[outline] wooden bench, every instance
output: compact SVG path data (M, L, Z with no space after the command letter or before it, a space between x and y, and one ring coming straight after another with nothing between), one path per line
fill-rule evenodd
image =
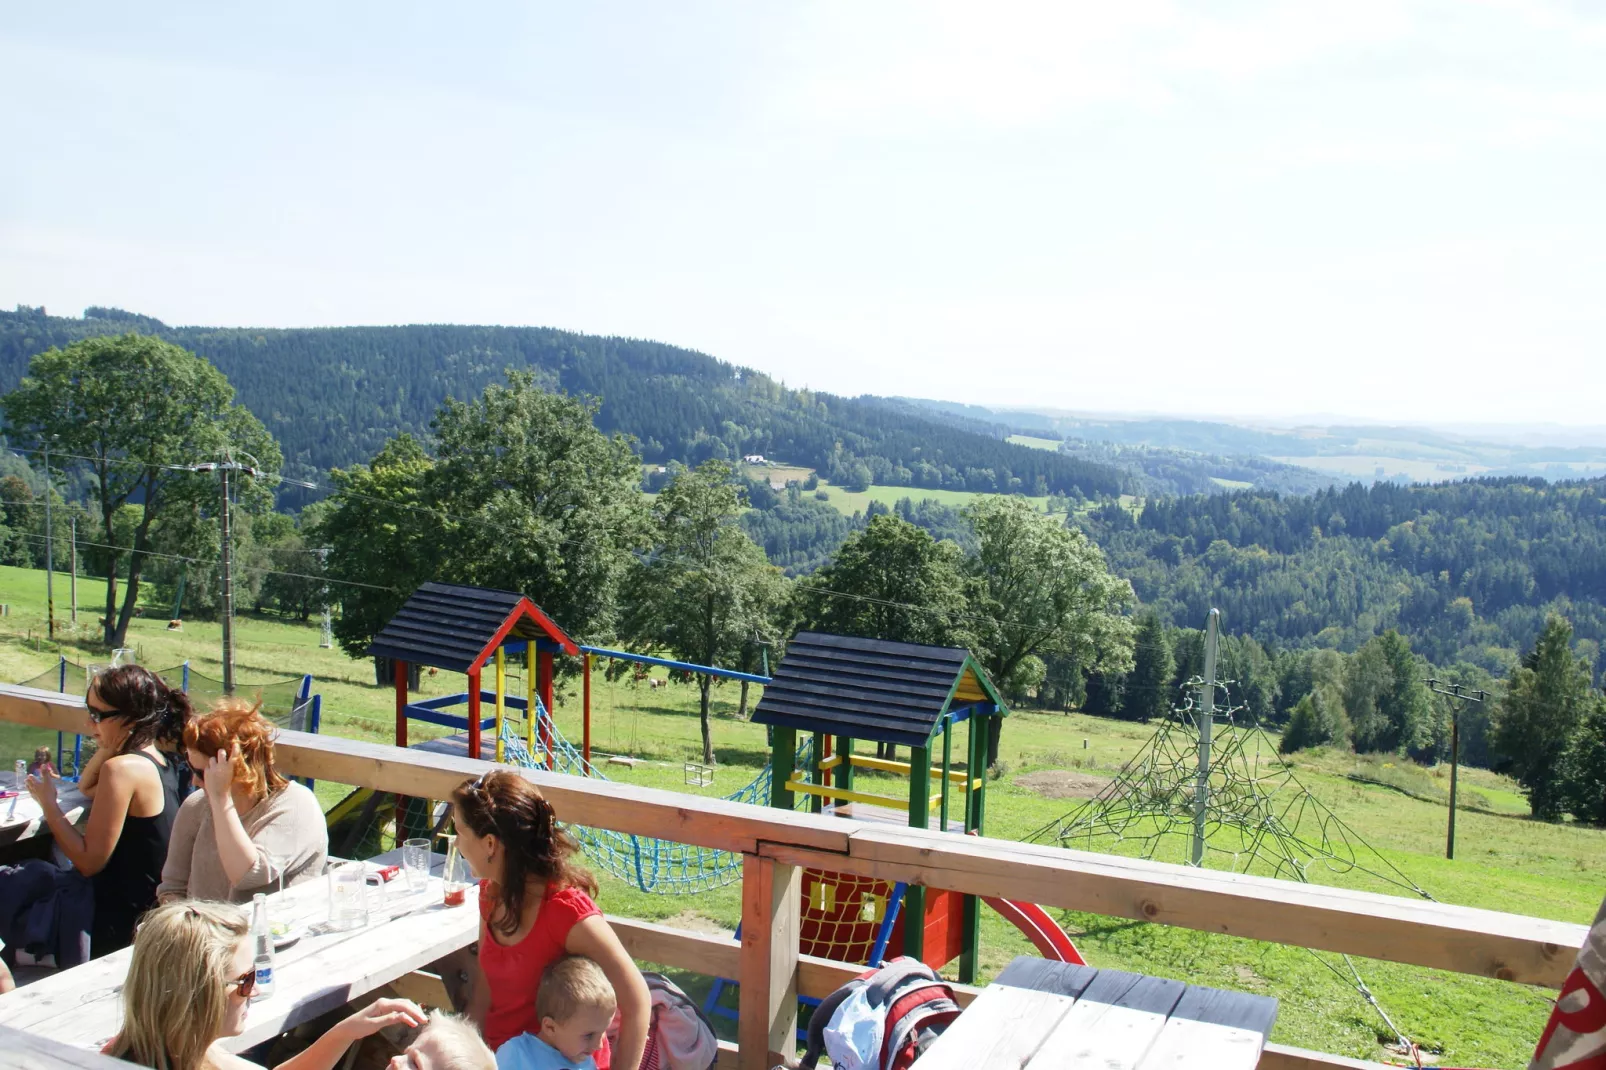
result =
M1183 1066L1203 1070L1250 1070L1257 1066L1278 1009L1274 998L1188 985L1179 981L1024 957L1015 958L915 1064L916 1070L1159 1070Z

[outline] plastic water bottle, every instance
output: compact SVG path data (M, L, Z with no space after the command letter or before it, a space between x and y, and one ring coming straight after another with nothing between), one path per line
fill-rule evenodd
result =
M255 948L254 966L256 976L254 998L264 999L272 996L274 989L274 953L273 940L265 893L256 893L253 898L252 934Z
M27 766L27 762L22 759L16 759L14 766L14 789L20 794L26 790Z

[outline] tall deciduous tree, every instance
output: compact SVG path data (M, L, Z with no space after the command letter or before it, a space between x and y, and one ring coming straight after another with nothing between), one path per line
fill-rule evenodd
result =
M603 435L593 424L601 402L541 390L532 373L508 370L506 385L492 384L473 402L446 401L432 423L438 443L437 461L430 477L430 500L447 514L442 524L450 534L444 569L457 581L516 590L529 596L569 633L593 642L608 639L619 626L619 591L636 554L651 544L648 520L639 487L642 467L631 441L621 434Z
M893 514L873 516L864 530L847 537L831 561L799 584L797 602L803 627L826 632L898 642L946 646L971 646L967 600L971 584L965 573L962 551L952 541L936 541L928 532ZM878 743L878 757L896 757L896 747Z
M1146 722L1167 715L1174 697L1169 681L1174 668L1169 641L1163 626L1155 613L1149 612L1139 617L1133 643L1133 669L1125 678L1121 709L1124 719Z
M970 643L966 603L967 582L963 569L963 556L955 543L935 540L928 532L894 515L877 515L863 531L848 536L830 562L799 583L798 605L803 626L808 629L896 642L956 646Z
M224 376L205 359L158 338L130 335L91 338L35 355L19 387L1 399L11 434L33 444L49 443L65 463L88 465L105 543L128 553L127 577L119 610L115 555L108 575L104 638L109 645L122 645L138 599L143 566L152 546L152 531L170 505L218 500L218 477L187 472L178 467L216 459L225 449L250 454L265 469L278 470L281 452L259 420L234 401L234 391ZM271 500L271 488L248 478L237 480L242 502L259 507ZM118 512L129 503L142 507L128 543L119 543Z
M1564 617L1551 615L1533 649L1524 656L1522 663L1508 678L1506 694L1496 713L1491 741L1498 771L1511 773L1525 789L1534 816L1550 821L1559 816L1565 803L1562 761L1572 743L1589 705L1591 676L1588 665L1571 651L1572 626Z
M777 619L788 594L788 583L737 523L743 506L740 490L731 483L731 468L725 461L709 460L691 472L682 473L658 495L652 511L655 533L655 548L636 568L627 586L624 633L634 645L667 650L678 659L711 666L740 664L756 640L774 641ZM697 673L704 763L714 761L710 722L711 690L716 677Z
M1010 677L1029 655L1068 654L1090 669L1123 671L1131 667L1133 624L1122 612L1134 597L1129 583L1109 573L1103 554L1085 536L1036 511L1027 500L1017 497L988 497L966 509L978 536L978 552L969 562L982 621L977 623L979 653L994 681L1007 688ZM989 718L988 765L997 760L999 718Z

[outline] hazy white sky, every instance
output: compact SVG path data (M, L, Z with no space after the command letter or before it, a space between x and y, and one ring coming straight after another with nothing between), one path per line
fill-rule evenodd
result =
M1377 419L1600 423L1606 328L1606 7L1588 2L1388 3L940 2L535 4L13 2L0 11L0 100L6 101L6 166L0 168L0 305L41 304L62 315L110 303L179 323L274 326L445 321L548 325L681 343L821 389L1092 409L1284 415L1323 412Z

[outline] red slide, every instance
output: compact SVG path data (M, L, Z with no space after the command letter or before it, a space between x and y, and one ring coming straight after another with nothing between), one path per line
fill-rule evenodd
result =
M984 902L1008 921L1023 932L1044 958L1079 965L1086 964L1069 937L1039 905L992 897L983 897Z

